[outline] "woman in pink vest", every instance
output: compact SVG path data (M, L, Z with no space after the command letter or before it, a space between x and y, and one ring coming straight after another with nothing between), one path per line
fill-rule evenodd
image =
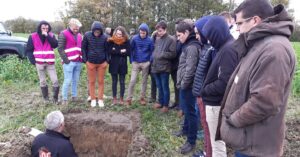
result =
M69 28L61 32L58 38L58 49L61 59L62 57L63 64L64 80L62 90L62 95L63 105L66 105L68 102L68 91L70 84L72 88L72 93L71 93L73 101L77 100L78 95L77 94L77 86L79 81L81 69L82 57L81 47L82 37L80 33L79 34L79 29L82 25L79 21L79 20L72 18L69 23Z
M45 103L49 102L48 89L46 78L46 72L47 72L52 82L53 92L53 102L56 103L58 102L59 86L55 66L55 57L54 50L57 46L58 44L56 39L54 35L51 31L51 27L49 23L45 21L41 21L37 28L37 32L35 32L29 36L26 52L27 56L31 63L32 64L36 66L40 82L40 85L42 93Z

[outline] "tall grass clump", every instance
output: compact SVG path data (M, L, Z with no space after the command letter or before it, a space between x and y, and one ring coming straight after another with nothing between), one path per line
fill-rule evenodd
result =
M293 85L292 90L293 95L298 97L299 95L300 97L300 69L299 67L300 63L299 65L300 61L299 63L300 59L300 42L294 42L293 45L293 47L295 51L297 62L295 73L293 81Z

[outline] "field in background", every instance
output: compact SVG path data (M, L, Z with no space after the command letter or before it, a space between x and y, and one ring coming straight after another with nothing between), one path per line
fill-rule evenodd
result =
M20 60L14 57L0 60L0 132L0 142L6 142L17 138L21 138L22 135L18 133L18 129L23 126L35 127L42 130L44 129L43 120L46 114L53 110L59 109L65 111L72 109L78 109L99 111L99 108L91 109L88 104L84 101L87 97L87 79L85 65L82 71L79 86L79 97L82 101L82 103L76 104L72 103L68 106L58 106L51 104L47 105L43 105L39 87L38 78L35 67L26 60ZM184 138L177 138L171 135L173 131L180 129L179 125L180 120L176 115L176 111L172 111L167 114L162 114L158 111L153 110L151 104L144 106L139 105L137 101L129 108L121 106L110 106L111 99L106 99L105 101L106 107L101 110L118 112L131 111L133 110L141 113L142 125L143 134L150 140L151 150L151 156L181 156L177 151L184 142ZM293 85L292 95L289 100L289 104L286 117L288 124L286 156L300 156L300 152L298 149L300 146L300 118L300 107L299 103L300 93L300 72L297 68ZM105 77L105 95L111 96L111 79L108 72ZM63 77L62 66L59 59L57 59L56 64L57 71L60 84L61 85L63 81ZM295 47L298 63L300 58L300 43L293 43L294 49ZM135 89L135 99L139 98L140 89L139 82ZM147 92L150 96L150 78L149 76ZM126 78L126 89L129 83L130 74L128 74ZM18 36L29 37L25 34L13 34ZM201 148L201 141L198 141L198 148ZM173 95L172 93L171 100L173 100ZM173 87L170 86L173 93ZM0 150L0 157L1 155L1 148Z

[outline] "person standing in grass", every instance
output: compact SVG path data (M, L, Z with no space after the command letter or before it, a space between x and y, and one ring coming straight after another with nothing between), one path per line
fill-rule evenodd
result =
M83 39L82 43L83 61L84 62L86 62L88 74L89 88L89 90L91 98L91 107L95 107L97 104L95 91L96 87L96 81L97 79L98 87L98 104L100 107L104 107L103 94L104 96L104 78L109 59L108 53L107 50L107 37L104 33L103 28L103 24L98 21L94 21L91 27L91 31L86 32Z
M80 33L79 34L79 30L82 25L78 19L71 18L69 22L69 27L60 33L59 37L58 38L58 51L62 60L63 64L64 80L62 90L62 95L63 105L66 105L68 102L68 91L70 84L72 88L72 101L76 101L78 99L77 90L78 83L80 78L80 74L82 65L82 56L81 47L82 37Z
M269 0L245 0L235 9L236 23L241 36L235 41L235 46L241 57L241 60L231 77L228 83L221 108L219 122L219 127L217 131L217 139L223 140L236 151L236 157L247 157L251 156L262 157L276 157L283 156L283 150L285 135L285 115L293 78L296 67L296 60L295 53L289 39L293 32L294 28L294 23L283 5L279 4L273 8Z
M181 136L186 135L187 139L184 145L180 147L180 151L182 154L186 154L192 151L195 147L196 143L198 126L199 122L198 118L199 118L196 108L196 99L192 93L192 88L194 77L196 70L198 62L200 45L199 41L196 39L196 35L194 31L194 25L184 20L179 22L176 28L176 34L178 39L182 44L182 52L180 56L178 69L177 74L177 87L180 92L180 105L184 113L184 125L180 134ZM178 136L180 135L175 135Z
M35 65L37 70L40 82L40 86L42 93L43 98L45 102L49 101L48 89L46 77L46 71L48 74L52 82L53 96L53 102L58 104L59 84L55 67L55 55L54 50L58 45L58 43L56 39L54 34L51 31L51 27L49 23L45 21L41 21L38 26L37 28L37 32L32 33L29 37L28 40L26 51L27 56L31 64Z
M129 85L128 92L128 96L126 102L127 105L131 105L134 89L134 87L137 81L137 77L139 72L142 71L142 81L140 99L140 104L142 105L146 105L146 100L145 100L147 85L148 76L150 64L150 58L152 54L154 47L152 39L149 36L149 28L147 24L146 23L142 23L139 27L139 33L133 37L130 44L131 46L131 50L130 61L132 64L131 79Z
M108 52L111 57L111 59L109 63L109 73L111 74L112 80L112 85L113 99L112 104L116 104L119 103L119 104L123 105L124 103L125 82L125 77L128 71L127 60L127 58L130 54L130 42L128 38L127 32L123 26L118 26L115 30L112 37L108 39ZM120 88L120 98L118 103L117 97L117 88L118 80L119 78Z
M155 28L156 28L156 37L157 37L155 41L154 46L155 47L152 55L153 60L151 66L151 72L152 72L155 79L157 88L159 93L159 101L155 103L153 107L156 109L161 108L161 112L166 113L164 112L168 112L168 107L170 98L169 79L170 74L171 70L171 59L175 58L176 56L176 39L167 33L167 24L165 21L162 21L158 22Z

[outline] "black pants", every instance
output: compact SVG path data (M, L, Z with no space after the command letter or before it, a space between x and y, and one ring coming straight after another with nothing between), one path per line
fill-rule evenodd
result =
M151 99L155 101L156 101L157 90L156 81L154 77L154 74L151 73L150 75L151 77Z
M177 80L177 70L173 70L171 73L171 77L173 81L174 85L175 97L175 104L177 104L178 106L179 102L179 91L176 86Z
M120 88L120 97L122 98L124 97L125 87L125 73L124 75L122 74L111 74L112 78L112 85L113 97L116 97L117 95L117 88L118 78L119 76Z

